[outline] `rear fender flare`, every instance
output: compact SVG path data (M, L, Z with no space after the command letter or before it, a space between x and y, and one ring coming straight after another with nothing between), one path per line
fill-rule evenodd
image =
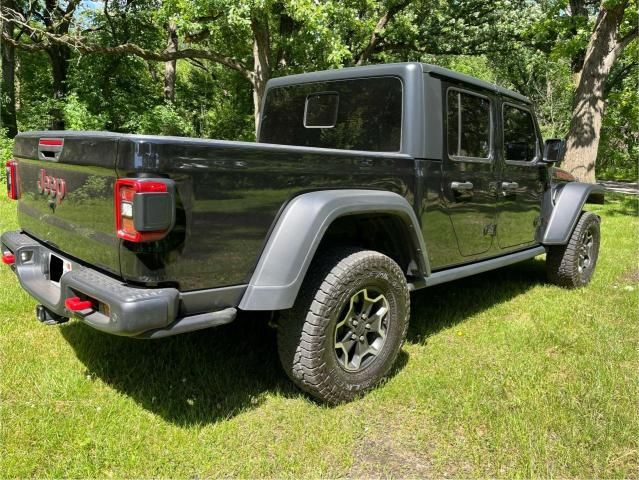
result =
M545 245L563 245L567 243L573 231L582 211L584 204L590 201L593 203L601 203L600 199L603 197L604 189L600 185L575 182L571 182L558 187L554 197L553 204L546 227L543 231L541 243Z
M314 255L326 231L335 219L348 215L371 213L386 213L398 216L404 223L410 235L416 266L415 274L424 276L430 273L426 249L417 218L412 208L405 198L395 193L385 191L345 189L343 190L326 190L306 193L293 198L285 207L276 221L250 280L246 291L239 305L241 310L280 310L292 307Z

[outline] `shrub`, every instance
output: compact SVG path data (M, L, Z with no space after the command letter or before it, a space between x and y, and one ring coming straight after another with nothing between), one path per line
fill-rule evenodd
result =
M6 130L0 130L0 183L4 183L6 174L5 165L8 160L12 158L13 144L13 139L8 138L6 135Z

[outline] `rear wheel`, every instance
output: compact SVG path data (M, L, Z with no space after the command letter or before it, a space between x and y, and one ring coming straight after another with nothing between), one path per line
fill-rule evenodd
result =
M396 359L406 334L410 307L408 287L401 268L390 258L378 252L366 250L343 249L317 257L302 286L294 307L281 315L278 325L278 347L281 362L287 374L302 390L323 401L334 404L349 400L378 384L389 371Z
M598 216L590 212L583 212L567 244L563 245L551 246L547 254L546 265L548 277L551 282L563 287L574 288L588 284L594 272L598 257L600 241L600 221Z

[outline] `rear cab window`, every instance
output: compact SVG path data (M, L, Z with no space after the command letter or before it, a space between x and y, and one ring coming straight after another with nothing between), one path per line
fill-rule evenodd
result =
M504 156L506 162L521 162L530 163L536 160L539 154L539 142L532 114L529 110L509 103L504 103L502 107L503 140Z
M492 117L491 102L489 98L480 94L450 87L447 92L446 105L447 152L449 157L454 160L467 161L491 162L492 131L491 126Z
M403 89L401 80L397 77L383 76L338 81L320 82L276 87L269 90L266 98L260 131L260 142L267 143L313 147L380 152L400 152L401 145Z

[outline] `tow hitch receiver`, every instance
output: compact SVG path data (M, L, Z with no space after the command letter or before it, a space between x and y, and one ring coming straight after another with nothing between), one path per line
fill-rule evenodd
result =
M38 320L42 323L46 325L56 325L67 322L69 319L65 317L60 316L53 312L52 312L42 305L36 305L36 316Z
M73 297L65 299L65 304L66 308L74 312L78 312L92 308L92 302L89 300L83 300L78 297Z

